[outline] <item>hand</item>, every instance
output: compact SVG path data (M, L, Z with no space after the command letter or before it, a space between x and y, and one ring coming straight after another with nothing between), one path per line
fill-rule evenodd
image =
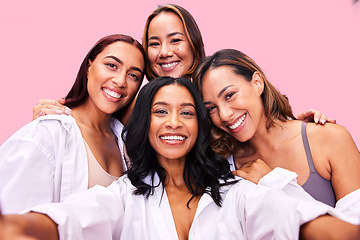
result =
M262 177L269 173L272 169L262 160L261 159L257 159L257 160L250 161L241 166L238 170L233 171L234 175L242 177L254 183L258 184L258 183Z
M62 114L71 115L71 109L63 105L65 104L65 98L62 98L58 100L57 101L48 99L44 99L40 100L39 101L37 105L33 107L33 120L37 119L38 117L43 116L49 114Z
M313 122L322 124L322 125L326 123L327 122L332 123L336 123L336 120L334 119L329 118L325 115L320 112L320 111L312 109L306 110L308 111L303 112L296 116L297 118L297 119L309 122Z

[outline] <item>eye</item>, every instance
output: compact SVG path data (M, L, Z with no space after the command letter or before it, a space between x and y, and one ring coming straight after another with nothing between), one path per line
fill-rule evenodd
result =
M226 94L225 95L225 100L229 100L236 92L231 92Z
M188 116L195 116L195 115L192 111L188 110L183 110L181 113L181 115Z
M211 106L207 107L207 110L209 114L213 113L215 111L216 107L214 106Z
M156 46L161 45L157 42L152 42L147 45L149 46Z
M167 114L167 111L163 109L156 109L158 110L154 110L153 113L158 115L162 115Z
M181 42L183 40L178 38L177 38L175 39L174 39L170 42L174 43Z
M115 64L111 63L106 63L105 65L113 69L117 69L117 66Z
M129 73L129 76L132 78L136 81L140 80L139 79L139 75L138 77L137 75L133 73Z

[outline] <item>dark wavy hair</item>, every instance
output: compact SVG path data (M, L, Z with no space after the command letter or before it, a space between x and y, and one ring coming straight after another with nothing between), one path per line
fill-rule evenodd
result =
M224 49L218 51L211 56L204 58L196 70L194 78L194 82L201 95L202 93L202 81L204 76L209 70L224 66L230 67L235 73L244 77L247 81L251 81L252 77L255 72L259 73L264 82L264 89L261 98L263 103L265 114L267 118L266 128L269 129L275 124L275 118L281 121L285 121L288 119L296 119L292 113L292 109L286 96L282 94L269 82L261 68L248 56L242 52L234 49ZM242 144L230 135L212 124L213 125L212 132L212 140L211 144L214 150L221 155L225 156L238 150Z
M210 134L210 123L207 115L207 111L199 94L192 82L185 78L160 77L151 81L140 90L132 115L122 134L125 145L128 155L132 162L130 169L126 172L131 182L136 188L134 194L141 195L148 197L154 193L154 188L158 187L155 182L155 174L159 176L161 183L165 184L164 181L168 173L158 162L156 153L150 144L148 136L151 118L151 107L153 99L158 90L165 86L172 85L177 85L185 87L191 94L194 99L197 114L198 128L198 136L195 144L192 150L188 154L185 163L183 175L186 186L192 194L192 196L188 203L195 197L201 196L204 192L210 194L216 204L220 206L222 201L219 190L221 185L219 179L225 180L225 185L235 181L226 181L230 178L233 178L228 161L221 156L216 154L211 148L209 144ZM152 180L151 186L144 182L144 178L150 176Z
M190 44L192 50L194 55L194 60L192 65L188 71L185 75L186 76L191 78L193 74L201 59L205 57L205 52L204 45L201 33L199 28L195 20L191 14L184 8L175 4L167 4L165 5L161 5L151 13L147 19L144 29L142 43L146 53L148 49L148 34L149 26L152 20L162 12L171 12L176 14L180 19L183 24L185 32ZM146 63L147 66L146 71L147 80L151 80L158 77L153 71L149 65L148 60Z
M87 74L90 62L93 62L98 55L109 45L119 41L123 42L128 43L135 46L143 54L144 64L146 61L146 55L144 50L142 46L138 41L131 37L127 35L121 34L112 34L114 35L109 35L102 38L93 46L84 59L81 65L79 70L75 81L72 87L65 98L65 105L71 108L81 105L85 102L89 95L87 88L87 80L88 82ZM113 116L117 117L121 109L114 113L113 112ZM143 80L144 74L140 78L139 89ZM135 92L133 97L135 97Z

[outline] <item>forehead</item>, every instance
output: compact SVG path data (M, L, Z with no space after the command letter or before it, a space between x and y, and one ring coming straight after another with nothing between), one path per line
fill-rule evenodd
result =
M194 98L186 87L178 85L166 85L168 86L164 86L158 90L154 97L153 102L154 105L157 102L166 102L167 104L174 105L179 105L185 103L190 103L194 105L195 105Z
M236 73L235 73L234 69L228 66L220 66L222 67L218 67L208 70L206 73L203 77L202 81L202 85L211 85L211 86L215 84L218 86L219 85L224 85L230 83L228 82L238 83L243 82L239 80L247 81L246 80L243 76Z
M207 101L210 97L214 96L218 96L226 88L230 86L239 88L243 88L249 84L245 77L234 72L234 69L228 66L222 66L212 69L208 70L202 79L202 87L201 89L204 101Z
M152 35L162 33L179 32L183 33L185 32L183 23L177 14L176 14L172 12L161 12L160 14L153 18L149 25L149 29L148 30L149 36Z
M135 46L131 44L125 42L119 41L117 41L105 47L102 52L98 54L95 60L99 60L104 58L108 56L114 56L120 59L125 64L131 66L137 67L143 70L145 65L144 63L143 56L140 50Z

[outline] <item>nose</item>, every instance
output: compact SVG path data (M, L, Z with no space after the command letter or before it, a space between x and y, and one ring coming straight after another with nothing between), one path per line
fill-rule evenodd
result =
M232 109L226 106L222 105L223 106L219 106L219 116L222 122L226 122L229 121L229 120L233 114L233 113Z
M165 124L165 126L173 129L176 129L182 126L183 125L180 118L179 118L180 116L178 114L174 113L170 113L168 116L168 118Z
M122 88L127 87L127 84L126 73L120 73L120 74L116 76L113 79L112 77L112 82L116 84L117 85Z
M159 54L159 57L162 58L166 58L172 56L173 52L171 48L172 47L168 45L170 44L162 44Z

